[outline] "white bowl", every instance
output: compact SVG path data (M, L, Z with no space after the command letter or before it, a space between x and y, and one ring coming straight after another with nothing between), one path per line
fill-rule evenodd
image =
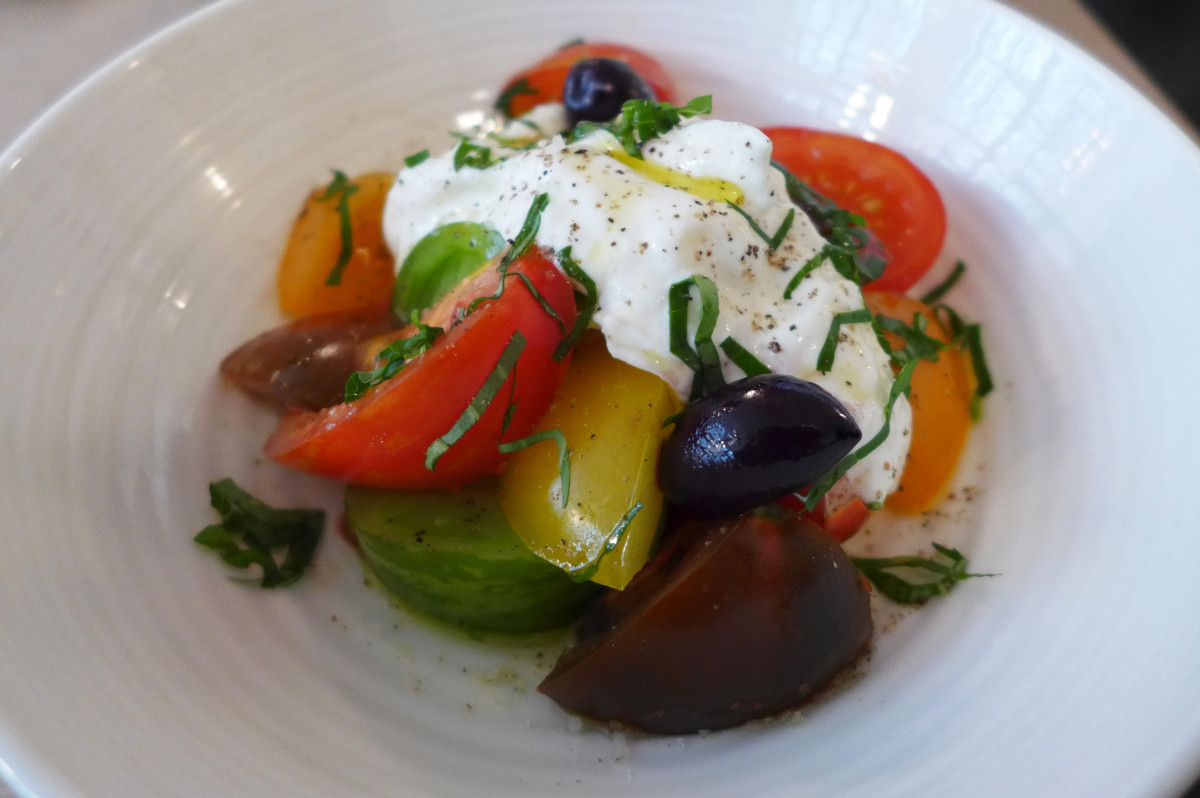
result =
M1192 324L1200 291L1200 159L1191 143L1130 88L1074 47L1008 9L976 0L781 0L750 5L715 0L454 2L247 0L212 7L139 47L96 75L18 140L0 162L0 448L6 463L0 482L0 773L27 795L920 795L1159 795L1181 789L1200 766L1200 534L1190 505L1200 477L1194 398L1200 392ZM948 201L951 230L941 269L960 256L972 267L956 301L981 320L1002 390L989 404L968 479L981 488L957 538L979 570L999 573L909 616L883 637L863 679L795 721L691 738L645 739L580 728L532 689L544 668L525 651L447 638L398 612L364 582L356 556L330 531L309 577L292 589L267 593L236 585L190 537L210 520L205 483L229 474L273 504L338 506L337 490L263 462L259 450L273 419L219 383L215 368L224 352L274 322L273 267L300 199L331 172L391 168L485 106L509 73L576 35L639 45L661 57L689 95L712 92L722 117L839 128L901 148L930 174Z

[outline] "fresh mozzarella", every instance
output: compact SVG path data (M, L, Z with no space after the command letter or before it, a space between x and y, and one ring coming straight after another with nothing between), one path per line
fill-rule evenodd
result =
M535 195L547 193L550 201L542 215L537 244L559 251L570 245L573 257L597 284L599 303L593 322L604 332L611 355L661 376L683 397L690 389L693 372L670 352L668 337L668 290L672 284L696 274L710 277L720 293L720 312L714 342L730 336L771 369L817 383L839 399L858 423L867 442L881 430L894 374L870 324L843 325L832 370L822 374L815 367L835 314L864 307L860 289L825 262L801 282L790 299L782 298L788 281L825 243L806 216L798 210L784 242L773 251L745 218L719 197L730 196L767 234L774 234L792 209L781 174L770 165L771 143L759 130L739 123L693 118L642 147L647 166L630 159L610 132L597 131L572 144L555 134L524 150L504 150L505 159L487 168L454 168L453 151L402 171L389 195L384 218L385 236L399 264L415 244L436 226L471 220L493 227L510 240L519 232ZM911 408L902 396L893 408L891 432L886 442L850 471L851 482L866 502L879 502L896 487L911 437ZM537 125L544 132L561 123L553 107L538 112ZM496 140L530 134L529 126L514 122ZM722 357L724 374L730 381L744 376L736 365Z

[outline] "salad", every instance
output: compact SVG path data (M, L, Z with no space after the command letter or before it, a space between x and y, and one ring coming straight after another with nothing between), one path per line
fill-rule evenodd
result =
M308 196L279 266L278 302L296 321L251 340L225 359L220 370L235 386L283 411L264 451L282 465L346 483L346 522L370 567L390 591L421 613L469 630L517 635L576 623L576 638L538 689L571 712L656 733L694 733L776 715L814 696L870 648L872 591L902 603L921 603L973 575L959 551L934 544L933 557L851 558L841 546L878 508L918 515L941 499L990 384L978 329L941 301L965 267L920 299L905 295L939 257L947 223L934 185L904 156L862 139L793 127L759 129L713 118L709 96L682 102L667 71L653 57L620 45L575 42L510 79L498 94L496 116L440 155L413 153L397 173L341 174ZM196 536L234 566L261 566L263 587L282 586L302 576L325 522L320 512L271 509L228 479L209 486L221 520Z

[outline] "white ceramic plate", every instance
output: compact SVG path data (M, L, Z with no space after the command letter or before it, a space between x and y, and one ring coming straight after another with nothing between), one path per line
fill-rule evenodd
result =
M87 82L24 136L0 159L0 444L0 773L26 795L616 795L1164 795L1181 788L1200 766L1200 537L1190 503L1200 482L1194 313L1200 290L1200 161L1193 146L1133 91L1071 45L1006 9L979 1L801 0L740 4L716 0L455 2L248 0L217 6L149 41ZM539 671L527 653L450 640L403 617L367 586L350 550L330 533L309 579L284 592L241 589L190 536L210 520L205 483L228 474L277 505L337 504L337 491L260 461L258 450L272 419L218 383L215 365L228 349L274 322L272 268L301 197L334 169L393 168L484 105L508 73L576 35L623 41L656 52L690 93L713 92L721 115L757 123L800 123L845 129L901 148L925 168L946 195L952 228L942 268L962 256L972 269L956 300L983 321L1001 390L980 433L984 465L966 477L983 488L957 537L979 568L1003 575L973 582L884 634L865 678L796 722L686 739L642 739L581 730L532 690Z

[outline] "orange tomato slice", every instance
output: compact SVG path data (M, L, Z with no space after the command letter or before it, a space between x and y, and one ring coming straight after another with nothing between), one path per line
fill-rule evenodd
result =
M395 176L381 172L364 174L351 180L344 200L350 221L350 257L343 267L336 285L328 284L343 250L342 218L340 208L341 192L330 192L327 187L318 188L309 195L295 223L280 265L277 284L280 307L287 314L298 316L348 311L383 311L389 307L394 278L393 259L383 239L382 224L383 206Z
M946 349L941 352L937 361L921 361L912 374L910 402L913 412L912 437L899 487L884 503L887 508L897 512L915 514L929 510L941 498L961 456L971 425L969 406L972 390L966 357L957 349ZM867 291L864 296L871 312L911 323L915 313L921 313L928 322L927 334L944 342L949 340L948 334L938 322L929 306L898 293ZM897 346L903 345L899 338L889 333L889 343Z

